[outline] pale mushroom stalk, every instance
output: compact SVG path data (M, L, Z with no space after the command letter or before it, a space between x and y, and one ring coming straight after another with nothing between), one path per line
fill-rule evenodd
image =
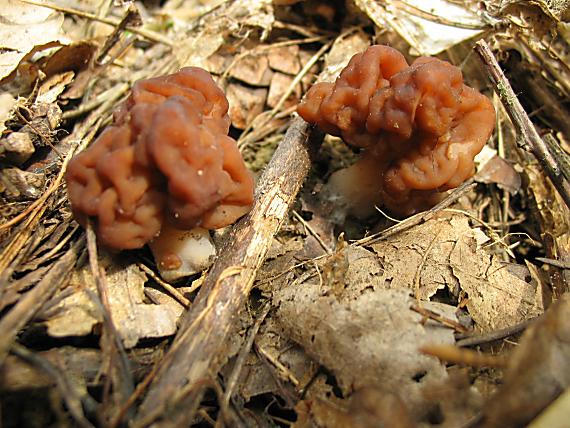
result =
M209 230L199 227L188 230L181 230L167 224L162 227L160 234L148 244L152 252L159 271L162 278L171 282L201 272L206 269L211 265L216 254L216 249Z

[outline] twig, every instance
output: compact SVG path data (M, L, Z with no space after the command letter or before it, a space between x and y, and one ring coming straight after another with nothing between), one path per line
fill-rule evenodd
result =
M562 261L549 258L540 257L536 257L536 260L553 266L562 269L570 269L570 263Z
M540 137L538 133L516 96L508 80L502 71L491 50L488 45L483 39L476 43L475 50L482 60L486 70L501 101L516 129L518 138L524 148L529 150L537 159L543 170L550 179L568 207L570 207L570 184L564 176L560 167L557 161L553 156L545 143Z
M138 263L137 266L142 270L167 291L174 298L182 305L187 309L191 303L189 299L188 299L174 287L170 284L162 279L152 270L142 263Z
M95 63L99 65L103 63L103 60L112 48L119 40L121 34L125 31L127 27L140 27L142 24L142 19L138 10L134 4L130 4L125 14L125 15L107 38L104 45L99 52Z
M433 320L440 323L445 326L452 328L456 331L462 333L467 333L468 331L466 327L456 321L443 316L436 312L422 307L417 305L413 305L409 308L412 310L423 316L424 318Z
M331 248L327 245L316 231L312 228L310 224L308 224L298 212L294 210L292 213L295 218L301 223L308 233L314 237L322 248L327 254L332 254L332 252Z
M474 336L469 336L457 341L455 346L462 347L467 347L479 345L502 339L506 337L514 335L519 333L527 328L531 324L541 317L540 316L527 320L523 321L513 326L508 327L503 329L493 331L485 334Z
M388 228L383 231L366 237L352 243L361 246L371 244L388 238L429 220L439 212L448 207L456 201L462 196L472 190L476 185L473 181L473 179L469 179L451 192L445 199L429 210L414 215L406 219L395 225Z

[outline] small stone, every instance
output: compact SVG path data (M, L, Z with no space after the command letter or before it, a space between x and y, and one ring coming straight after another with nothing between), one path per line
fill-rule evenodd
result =
M4 188L4 193L9 200L23 200L36 199L41 195L45 182L45 175L28 172L20 170L19 168L14 167L12 168L5 168L2 172L0 178Z
M35 151L32 139L28 133L20 132L12 132L5 138L0 141L0 152L4 152L3 155L9 162L19 165L28 160Z

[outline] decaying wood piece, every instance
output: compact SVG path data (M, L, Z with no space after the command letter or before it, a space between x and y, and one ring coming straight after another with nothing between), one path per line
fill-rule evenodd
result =
M565 178L561 167L548 148L546 144L540 137L534 126L520 103L507 79L503 73L492 52L488 45L483 39L476 43L475 50L481 58L485 66L487 72L497 93L517 131L517 135L524 148L527 148L537 159L546 174L550 179L568 207L570 207L570 182Z
M159 417L168 418L162 422L167 425L187 426L201 397L197 384L215 374L223 363L225 342L238 312L242 308L251 289L257 272L264 260L274 235L282 224L310 168L312 154L318 147L322 139L317 136L309 139L309 125L298 117L292 123L261 179L252 211L236 225L227 238L218 258L200 291L199 295L184 319L178 334L170 350L161 363L162 364L135 421L135 426L145 426ZM168 407L168 415L163 414Z

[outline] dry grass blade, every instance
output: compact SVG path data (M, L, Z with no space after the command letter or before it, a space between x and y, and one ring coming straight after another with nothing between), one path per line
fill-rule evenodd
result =
M75 242L72 246L50 269L34 288L22 297L18 302L0 321L0 364L6 357L12 344L20 330L30 321L46 301L62 286L70 279L70 273L84 244L84 240L82 239Z

